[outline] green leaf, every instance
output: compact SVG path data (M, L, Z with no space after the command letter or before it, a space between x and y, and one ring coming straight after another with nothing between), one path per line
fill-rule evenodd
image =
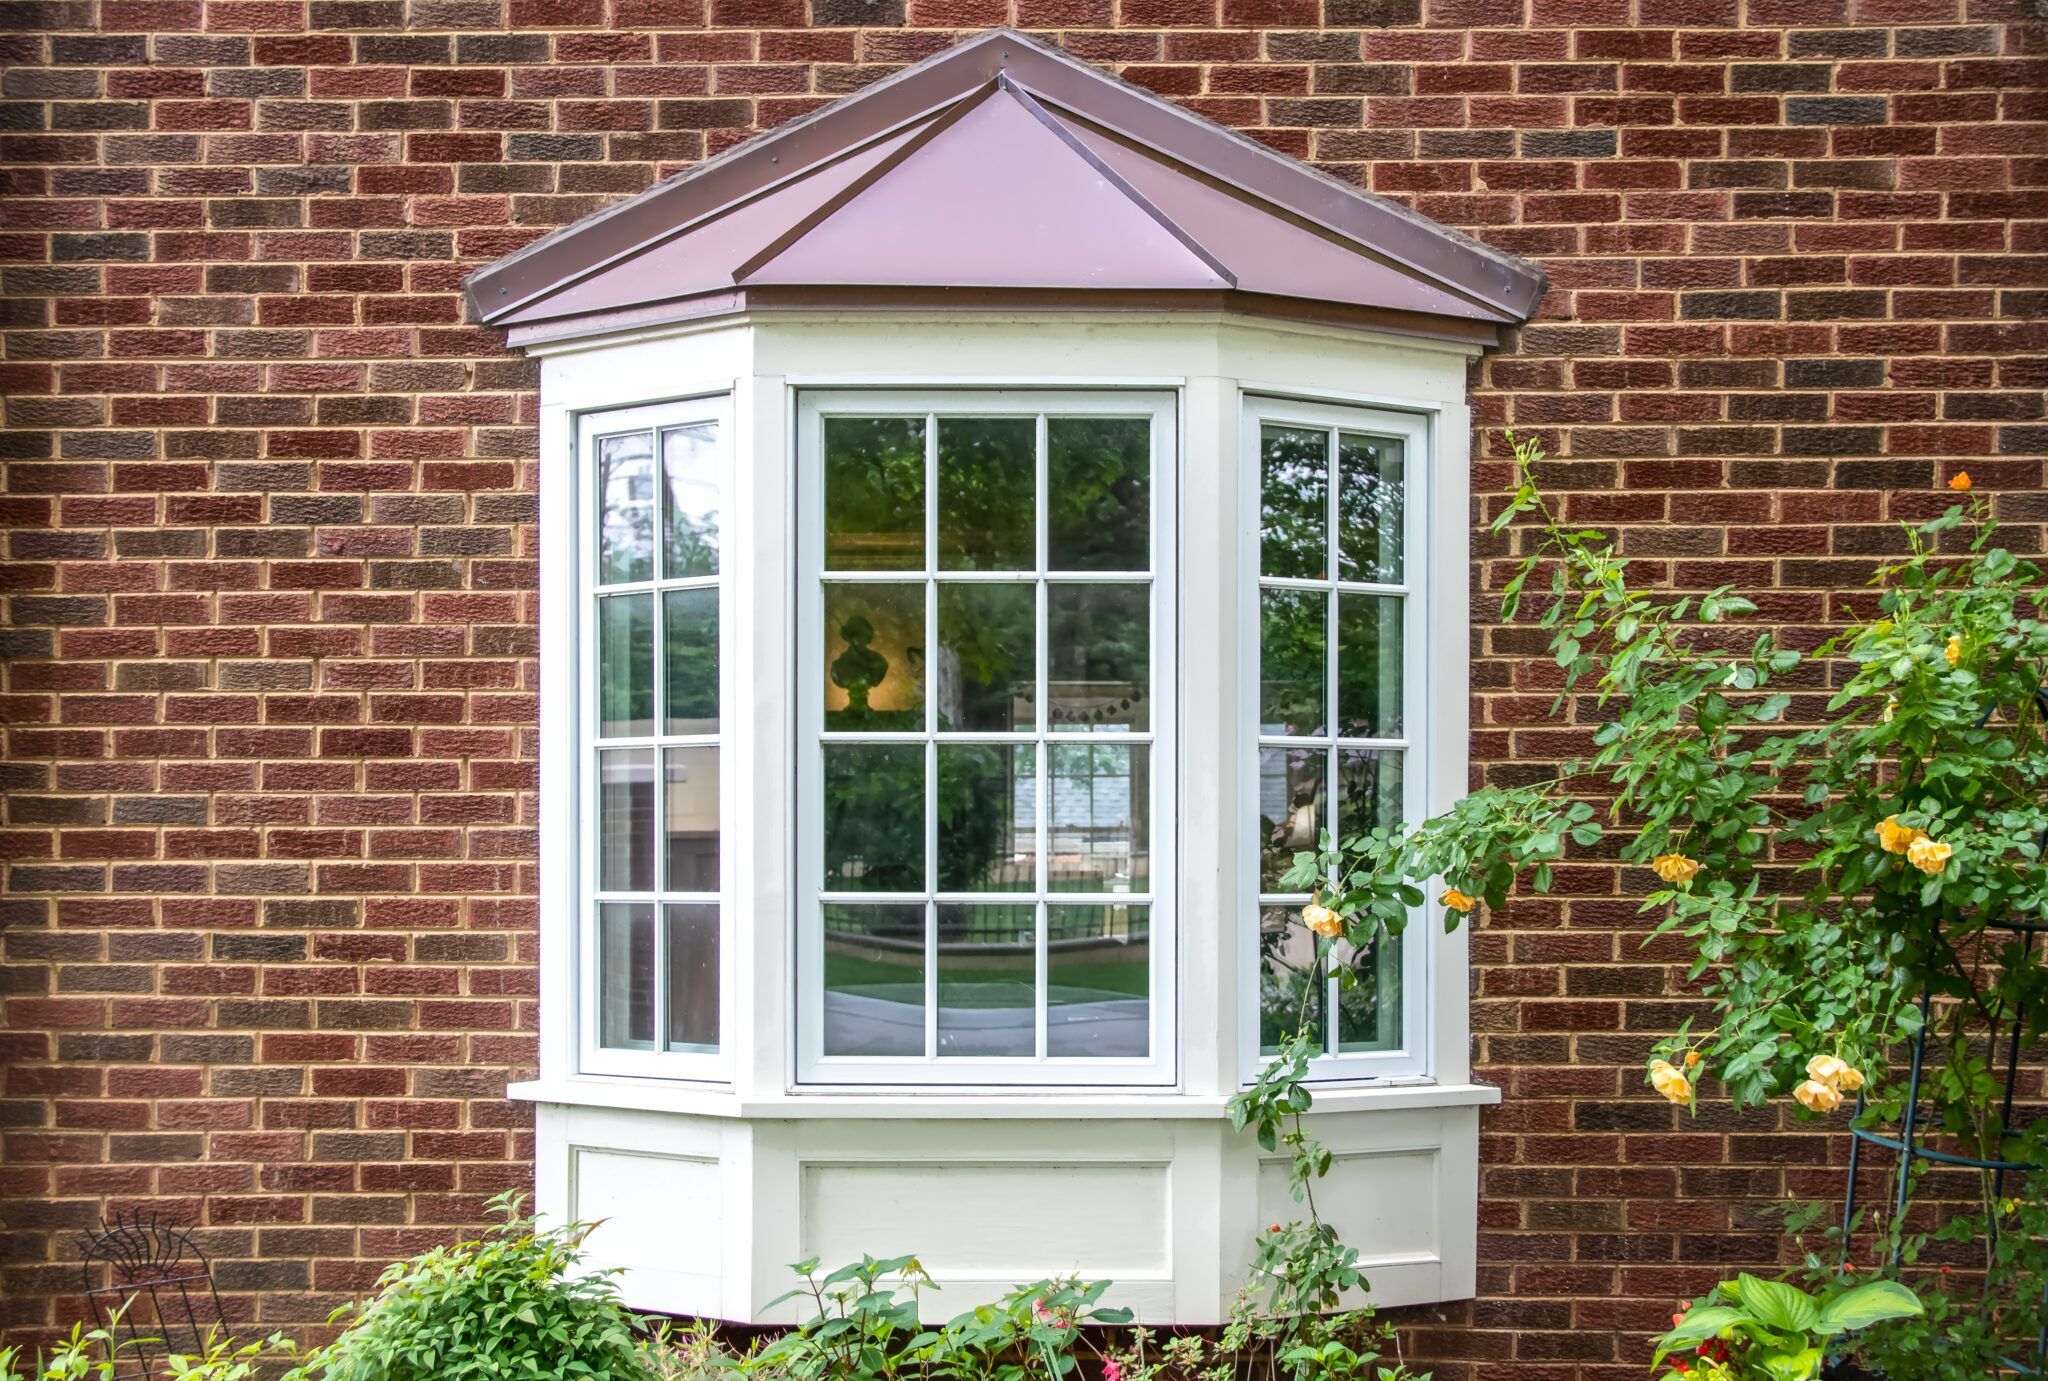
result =
M1782 1282L1762 1279L1745 1273L1738 1277L1736 1293L1743 1307L1760 1322L1773 1329L1806 1332L1813 1329L1820 1319L1820 1311L1814 1300L1798 1287Z
M1903 1284L1888 1279L1865 1284L1831 1300L1821 1310L1816 1330L1827 1336L1863 1328L1890 1319L1923 1316L1926 1310L1919 1298Z
M1690 1310L1674 1328L1660 1339L1655 1360L1659 1361L1670 1352L1695 1345L1718 1335L1722 1330L1745 1321L1743 1311L1725 1306L1699 1306Z

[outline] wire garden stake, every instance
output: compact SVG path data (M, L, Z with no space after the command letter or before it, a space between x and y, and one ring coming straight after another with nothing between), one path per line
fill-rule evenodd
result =
M166 1355L202 1353L210 1332L224 1324L223 1310L207 1258L191 1239L190 1230L169 1225L139 1211L102 1220L100 1231L82 1236L84 1292L99 1327L106 1329L115 1344L116 1381L149 1381Z

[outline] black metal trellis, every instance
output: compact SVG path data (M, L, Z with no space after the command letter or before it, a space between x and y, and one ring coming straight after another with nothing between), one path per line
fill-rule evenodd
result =
M117 1346L115 1381L145 1381L155 1375L162 1355L202 1353L210 1334L224 1325L223 1310L207 1257L191 1239L190 1230L166 1224L140 1212L102 1220L100 1231L82 1237L84 1292L99 1327L108 1331ZM102 1266L105 1280L95 1279Z
M1992 1174L1992 1202L2003 1199L2007 1176L2032 1171L2032 1164L2006 1159L1969 1157L1922 1145L1917 1107L1923 1080L1932 993L1923 987L1918 1003L1921 1020L1912 1044L1906 1097L1898 1136L1887 1136L1858 1124L1866 1106L1863 1093L1858 1094L1852 1123L1843 1219L1844 1243L1848 1242L1857 1211L1857 1191L1862 1149L1866 1142L1897 1154L1897 1184L1893 1207L1895 1222L1902 1223L1911 1199L1915 1160ZM2021 1052L2028 1041L2022 1012L2013 1011L2005 1056L2000 1125L2002 1139L2013 1137L2012 1116ZM2012 1372L2026 1376L2048 1376L2048 1283L2044 1283L2042 1324L2031 1362L2001 1359ZM2038 935L2048 934L2048 924L2005 919L1983 922L1984 928L2020 937L2022 963L2032 956ZM1995 1015L1989 1026L1987 1050L1992 1064L1997 1064L2002 1023ZM1896 1233L1888 1262L1895 1271L1900 1264L1903 1241ZM1977 728L1985 727L1996 710L1994 705L1979 718ZM1986 1228L1995 1244L1998 1227L1995 1213ZM2039 711L2048 716L2048 694L2037 699ZM2040 842L2048 851L2048 830Z

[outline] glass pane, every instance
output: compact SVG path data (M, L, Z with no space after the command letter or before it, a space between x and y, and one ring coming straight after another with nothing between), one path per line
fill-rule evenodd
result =
M1048 556L1051 570L1150 570L1150 421L1144 418L1053 418L1048 421Z
M834 418L824 419L824 475L825 567L832 570L913 570L924 568L925 502L925 420L921 418Z
M1344 748L1338 751L1337 831L1346 838L1380 827L1396 833L1402 828L1404 812L1403 755L1399 750L1379 750Z
M824 745L824 886L827 890L921 892L925 887L924 848L925 747L921 744L841 744Z
M597 444L599 525L598 584L608 584L651 579L654 573L655 488L652 432L640 432L600 439Z
M719 958L718 907L704 904L667 904L664 908L667 954L668 1010L668 1048L707 1052L719 1049Z
M664 647L666 714L666 734L712 734L719 731L719 684L718 591L713 587L664 591Z
M1316 849L1319 831L1328 825L1325 781L1328 748L1264 748L1260 749L1259 808L1260 892L1282 891L1281 878L1290 870L1296 853Z
M665 750L665 789L664 810L666 890L673 892L717 892L719 885L719 749L714 746L672 747Z
M824 588L825 729L832 730L923 730L924 726L925 645L925 587L920 583L862 583L828 582Z
M604 891L653 891L655 884L654 822L656 750L650 747L599 751L599 888Z
M614 1048L650 1048L654 1043L656 954L654 910L652 903L604 903L599 905L599 1037L601 1045Z
M938 947L938 1055L943 1056L1033 1056L1036 1049L1036 908L1031 905L954 904L937 907Z
M1262 907L1260 914L1260 968L1259 1011L1261 1052L1274 1055L1281 1041L1310 1020L1322 1042L1327 1042L1327 982L1316 959L1314 934L1299 922L1297 907Z
M1028 417L995 419L943 418L938 421L938 566L947 569L986 570L1028 570L1036 568L1036 420Z
M1404 498L1403 443L1397 438L1340 433L1338 444L1338 513L1339 579L1364 582L1397 583L1403 579L1402 523Z
M1049 728L1054 731L1120 726L1138 730L1149 729L1149 586L1137 584L1053 584L1048 586L1048 666Z
M1055 905L1048 907L1048 986L1047 1053L1049 1057L1144 1058L1150 1054L1150 966L1148 906L1097 906Z
M1262 733L1309 736L1324 734L1328 668L1327 655L1328 594L1323 590L1261 589L1260 594L1260 724Z
M1036 888L1036 749L1030 745L975 745L942 743L938 746L937 851L938 888L942 891L1033 892Z
M716 424L702 423L663 432L663 574L666 579L716 575L719 570L720 483Z
M826 904L823 908L824 949L823 1052L829 1056L922 1056L925 1052L924 1017L925 989L925 909L922 904L886 905Z
M1347 986L1340 983L1338 1001L1338 1052L1353 1053L1400 1049L1401 1015L1400 938L1382 934L1361 954L1348 944L1340 947L1334 957L1338 967L1349 970L1355 980Z
M598 735L602 738L651 736L654 730L653 594L640 593L598 599Z
M1266 424L1261 431L1261 573L1270 576L1296 578L1327 578L1328 533L1328 437L1324 431Z
M1035 728L1036 592L1031 584L941 582L938 586L939 653L936 666L938 728L955 731L1027 731Z
M1149 749L1146 745L1066 741L1048 744L1051 767L1048 876L1049 891L1124 893L1149 891Z
M1338 733L1344 737L1399 737L1402 733L1403 606L1398 597L1340 593L1338 597Z

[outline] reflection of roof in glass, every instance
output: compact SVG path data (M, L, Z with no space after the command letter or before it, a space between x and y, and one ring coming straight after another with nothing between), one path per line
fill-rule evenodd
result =
M1210 307L1411 329L1481 340L1532 313L1543 291L1542 271L1306 166L1012 31L992 30L521 250L472 276L467 289L481 319L502 326L627 324L763 306Z

